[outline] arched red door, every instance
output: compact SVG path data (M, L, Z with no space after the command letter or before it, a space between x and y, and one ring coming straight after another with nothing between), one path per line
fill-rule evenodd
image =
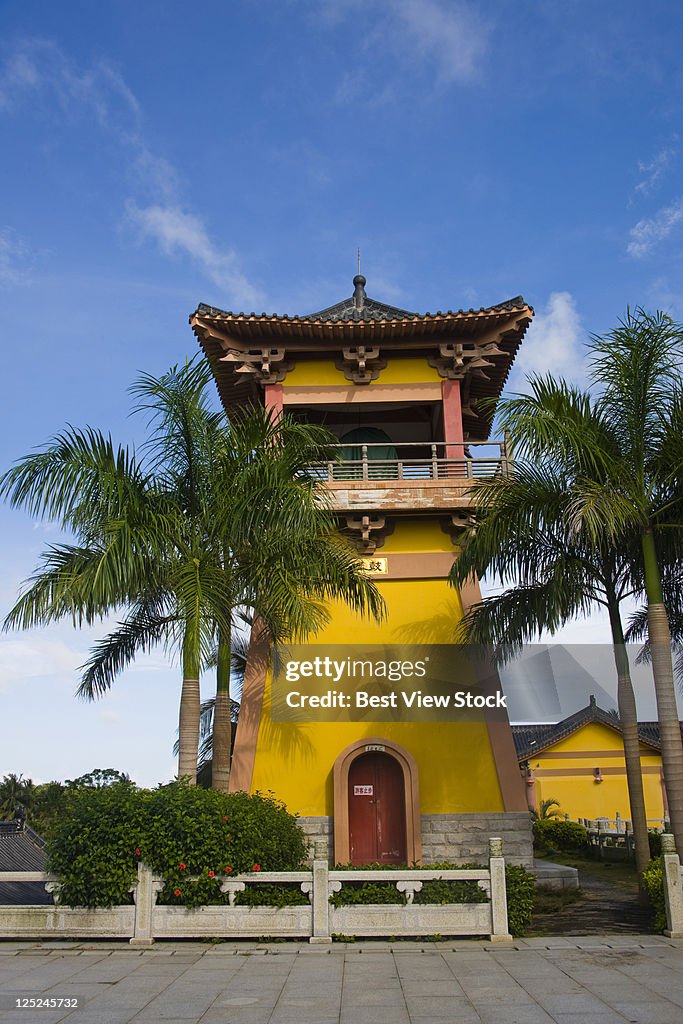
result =
M348 781L349 823L349 846L351 863L358 865L369 863L405 864L407 855L404 777L401 765L387 753L373 751L359 755L350 766Z

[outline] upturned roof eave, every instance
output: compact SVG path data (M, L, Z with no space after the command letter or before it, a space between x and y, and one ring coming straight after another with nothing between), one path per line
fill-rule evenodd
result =
M581 729L590 724L603 724L623 737L623 732L620 722L607 713L601 708L589 705L555 724L547 727L551 731L545 739L531 746L528 744L517 751L517 758L519 762L541 754L557 744L569 738ZM639 729L639 742L657 752L661 752L661 744L654 739L643 735ZM521 723L512 726L513 738L516 730L534 728L533 722L526 725Z

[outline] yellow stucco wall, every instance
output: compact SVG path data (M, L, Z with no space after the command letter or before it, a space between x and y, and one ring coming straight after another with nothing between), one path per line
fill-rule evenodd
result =
M589 723L567 738L528 760L536 780L535 790L537 805L544 799L558 799L563 813L568 813L572 819L606 817L614 820L617 812L625 819L630 819L630 814L622 738L616 731L600 723ZM661 756L653 748L641 746L641 760L647 816L654 821L663 817L663 798L660 778ZM600 768L603 780L600 784L594 781L593 768Z
M269 688L268 681L257 748L252 790L273 791L293 810L303 815L333 814L332 769L338 754L351 743L367 737L381 737L404 746L418 763L422 813L492 812L504 810L485 722L427 723L423 722L317 723L296 724L273 722L268 714ZM443 579L377 580L387 605L388 619L380 625L361 619L343 605L333 605L330 625L316 636L314 643L328 644L373 643L452 643L456 623L462 616L460 597ZM449 540L436 521L400 521L377 555L395 552L452 550Z
M282 385L285 390L289 387L341 385L348 387L353 385L345 377L343 371L335 367L336 353L332 353L325 359L318 358L306 359L299 356L293 369L288 373ZM428 364L426 356L422 358L397 355L389 355L388 364L381 372L377 381L363 386L372 388L373 384L408 384L438 382L442 380L437 370Z

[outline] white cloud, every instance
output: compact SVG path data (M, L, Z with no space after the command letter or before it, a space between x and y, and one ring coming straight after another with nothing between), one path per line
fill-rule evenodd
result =
M26 53L14 53L6 62L0 72L0 109L10 108L18 95L28 90L37 88L41 80L36 64Z
M491 28L474 6L461 0L322 0L316 0L313 15L328 27L336 29L342 21L352 18L362 19L362 44L366 53L372 53L374 63L377 52L389 49L400 55L403 61L425 65L433 70L440 81L447 84L471 81L479 76L483 59L487 51ZM355 98L361 90L368 96L371 90L366 75L357 70L350 70L343 77L338 88L336 98L338 102ZM385 99L391 95L386 86L381 96Z
M536 314L522 344L515 365L515 372L526 374L543 374L548 373L580 381L584 374L581 347L586 337L573 297L569 292L556 292L551 294L545 308Z
M136 198L127 202L128 219L136 223L144 236L153 239L165 255L182 254L201 268L208 278L225 291L227 301L256 304L259 294L240 267L237 255L231 248L220 248L210 240L199 216L182 209L179 178L176 170L166 158L154 152L147 143L143 112L137 99L121 74L111 63L100 59L87 68L78 68L54 42L34 39L18 44L13 54L0 68L0 110L11 110L30 94L44 96L47 103L56 101L65 120L86 119L92 121L120 147ZM14 272L18 254L17 241L0 233L0 283Z
M73 648L62 640L38 636L34 634L29 639L17 638L3 638L0 642L0 692L8 692L14 685L28 680L49 677L61 677L61 682L66 677L71 680L74 690L77 682L77 668L84 662L86 655L84 651Z
M683 196L673 203L657 212L654 217L640 220L630 231L631 240L627 247L628 254L637 258L646 256L661 242L670 236L683 221Z
M249 282L239 267L238 259L234 251L218 249L210 239L200 218L175 206L154 205L141 208L130 202L128 209L130 217L139 227L143 235L155 240L164 254L169 255L179 252L188 256L204 270L209 278L233 300L253 306L259 302L260 294Z
M673 143L662 148L649 163L639 162L638 169L644 176L640 182L635 186L635 192L645 196L649 195L656 187L678 153L678 146Z
M440 79L446 82L467 81L477 77L488 43L489 30L479 14L472 6L452 0L443 4L437 0L397 0L387 9L397 17L401 48L433 64Z
M32 257L31 251L23 239L19 237L12 228L8 227L0 230L0 287L17 285L27 280L27 273Z

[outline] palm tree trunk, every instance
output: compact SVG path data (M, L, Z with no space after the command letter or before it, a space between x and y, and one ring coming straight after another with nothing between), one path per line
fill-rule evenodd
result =
M198 633L191 622L187 624L182 648L183 680L180 703L179 726L179 747L178 778L184 778L192 785L196 785L200 722L200 688L199 679L200 657Z
M229 789L232 729L230 689L231 643L231 635L219 630L217 666L217 687L213 723L212 784L212 788L221 792L227 793Z
M649 842L640 753L640 741L638 731L637 709L623 633L623 629L617 601L609 594L608 603L615 661L617 670L617 700L622 733L631 818L635 848L635 856L640 892L644 896L642 874L650 859Z
M683 747L675 693L671 640L668 617L664 603L655 543L652 529L648 526L642 530L641 536L645 573L645 583L647 598L648 638L651 655L659 722L664 778L672 829L678 851L683 853Z

